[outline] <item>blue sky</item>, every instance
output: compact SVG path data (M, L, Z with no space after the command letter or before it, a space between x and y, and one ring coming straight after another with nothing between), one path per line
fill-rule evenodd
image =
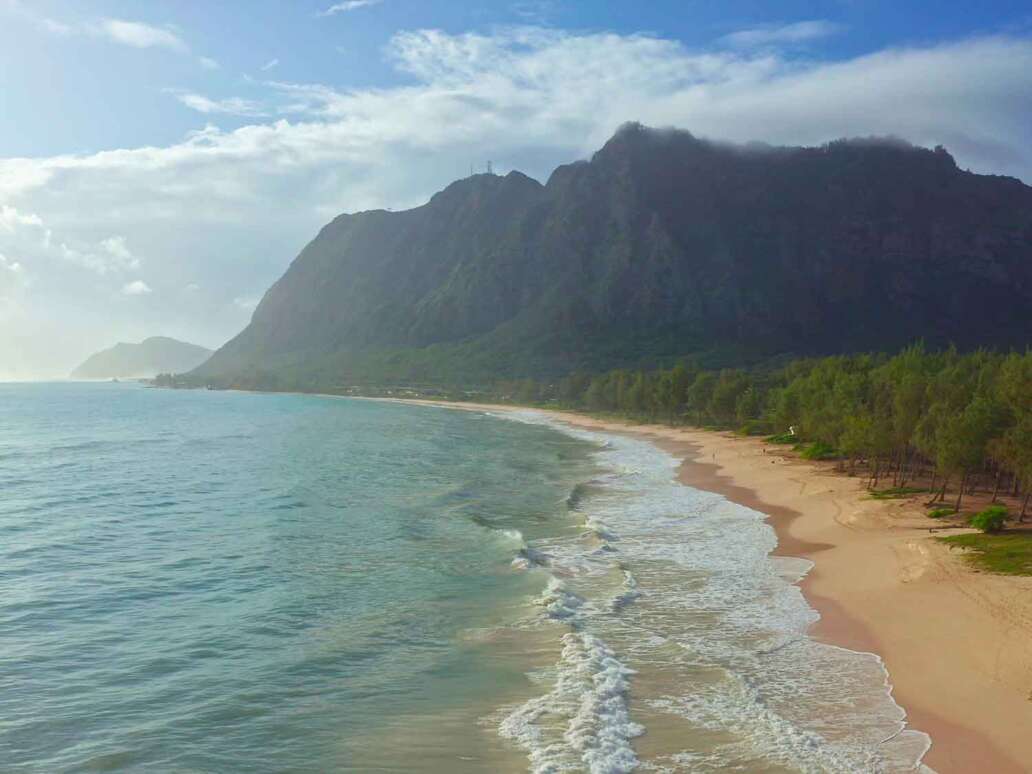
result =
M406 81L381 54L384 47L399 29L435 28L454 34L506 25L533 24L579 31L645 32L682 42L688 49L706 50L723 38L743 30L787 27L793 23L820 21L829 26L787 48L797 58L845 59L890 46L921 45L979 35L1026 33L1032 28L1032 6L1021 0L961 3L840 0L831 2L706 0L617 2L598 0L498 0L491 2L444 0L385 0L327 16L319 14L335 4L330 0L212 2L208 0L57 2L52 0L19 0L24 12L0 11L1 92L9 119L0 124L0 151L5 155L45 155L174 142L198 125L198 116L175 100L171 88L222 98L241 97L260 101L263 80L326 84L339 89L394 86ZM83 28L100 19L125 19L170 31L184 43L184 51L157 44L148 49L118 44L99 34L56 35L41 19ZM220 126L243 126L244 118L221 116ZM198 63L201 56L220 64L211 70ZM274 60L278 63L264 72L261 68Z
M61 375L89 352L115 342L164 333L216 347L245 325L255 302L320 226L340 211L412 206L490 157L500 172L516 167L543 180L558 164L588 156L625 120L682 127L715 138L809 144L847 135L894 134L924 145L944 143L965 168L1032 179L1032 6L1015 0L964 3L840 0L836 2L523 0L455 2L441 0L153 1L0 0L0 378Z

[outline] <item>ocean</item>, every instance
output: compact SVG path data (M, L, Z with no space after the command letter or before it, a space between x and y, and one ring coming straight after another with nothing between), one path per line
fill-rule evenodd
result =
M677 459L643 439L569 429L533 410L499 414L319 396L146 389L138 384L0 384L0 770L7 772L713 772L891 772L917 769L929 739L905 726L879 658L817 643L805 633L817 617L794 584L810 569L806 561L771 557L776 536L761 514L675 482Z

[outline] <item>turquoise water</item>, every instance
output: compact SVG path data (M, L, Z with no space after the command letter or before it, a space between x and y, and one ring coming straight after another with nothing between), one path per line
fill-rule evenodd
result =
M568 491L586 467L586 444L541 427L498 422L473 414L312 397L151 390L124 384L0 385L0 683L0 758L3 771L153 770L214 771L329 771L359 764L364 741L400 716L442 713L524 681L519 662L486 662L475 642L463 642L465 632L502 623L544 581L512 570L517 528L531 540L562 528Z
M897 772L918 768L929 738L907 726L878 657L821 645L806 634L817 615L795 585L810 563L770 556L776 537L762 514L676 482L677 459L641 438L569 429L534 411L492 414L313 396L151 390L133 384L0 384L0 772L537 772Z

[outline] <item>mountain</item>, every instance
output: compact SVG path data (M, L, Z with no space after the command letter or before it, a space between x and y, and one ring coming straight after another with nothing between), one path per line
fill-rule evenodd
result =
M112 347L93 354L71 373L70 379L96 379L152 377L160 373L184 373L196 368L211 356L212 351L200 346L179 341L171 338L157 336L146 339L138 344L128 343L119 343Z
M686 131L656 130L629 123L589 160L559 167L544 186L522 174L477 175L454 183L415 210L343 214L324 227L264 296L247 327L194 373L197 379L240 386L311 387L366 381L468 382L497 376L556 375L573 370L645 365L695 353L714 363L739 363L780 354L811 354L894 348L920 338L931 344L1025 346L1032 343L1032 189L1016 179L963 172L944 148L924 149L893 139L848 139L817 147L738 146L699 139Z

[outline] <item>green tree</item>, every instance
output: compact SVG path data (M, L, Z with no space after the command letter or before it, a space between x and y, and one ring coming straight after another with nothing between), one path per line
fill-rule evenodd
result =
M958 474L962 477L954 507L959 513L967 479L972 470L982 467L985 463L988 443L1001 426L1000 408L984 397L977 397L960 413L947 416L938 433L936 461L943 475Z
M566 406L579 406L584 402L586 393L592 381L589 375L581 371L577 371L560 380L557 391L560 403Z
M704 419L716 382L716 376L711 372L704 371L699 373L687 392L687 409L696 416L696 424L700 426L704 425Z
M721 371L714 384L707 406L708 413L718 422L725 425L729 425L733 423L736 417L736 409L739 396L748 388L749 380L743 371L726 369Z

